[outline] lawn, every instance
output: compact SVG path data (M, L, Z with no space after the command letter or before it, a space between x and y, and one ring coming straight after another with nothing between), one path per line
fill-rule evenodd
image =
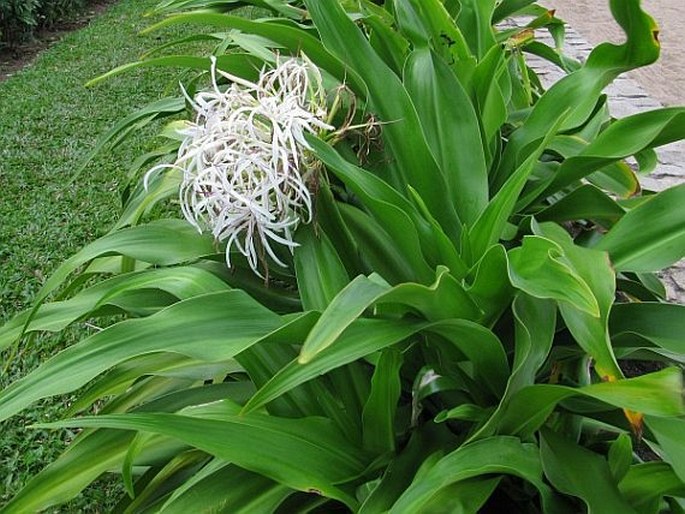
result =
M0 83L0 259L0 323L29 306L37 290L58 264L85 244L104 234L118 217L120 184L132 160L143 151L146 139L140 137L116 150L98 157L73 184L71 179L102 133L123 116L174 89L175 70L140 70L113 79L90 89L84 87L85 82L120 64L138 59L142 53L155 45L159 36L139 36L138 32L152 21L142 15L156 4L156 0L122 0L84 29L69 34L23 71ZM58 417L69 399L40 404L30 414L14 418L0 426L0 506L30 477L50 461L62 450L69 433L26 430L24 426L32 422ZM39 338L7 367L10 351L2 355L3 369L0 373L0 386L5 387L69 341L69 336L57 338ZM86 504L101 504L98 491L92 490L90 501L85 500L72 507L71 513ZM164 33L181 35L184 29Z

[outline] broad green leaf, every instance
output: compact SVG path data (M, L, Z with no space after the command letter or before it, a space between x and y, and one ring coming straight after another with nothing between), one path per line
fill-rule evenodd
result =
M363 442L364 448L375 453L380 454L395 451L395 416L401 392L400 370L403 362L403 355L395 349L387 349L382 352L375 369L371 382L371 391L362 413L363 435Z
M640 302L617 304L613 307L609 323L610 332L614 340L631 339L636 336L671 352L678 354L685 354L685 341L682 336L685 332L685 305Z
M349 283L349 278L338 254L325 233L321 230L317 233L311 226L301 226L296 234L296 240L299 244L294 253L295 270L298 281L298 287L304 310L325 310L332 300Z
M469 232L469 237L472 253L472 258L476 261L480 259L491 246L499 242L510 216L512 215L519 197L539 157L565 118L564 112L552 126L542 141L535 143L535 149L506 181L500 190L496 193Z
M305 0L306 5L325 46L361 76L368 87L370 108L377 113L382 121L389 122L383 128L383 136L389 155L393 156L391 166L392 176L386 178L400 193L405 193L407 184L414 187L430 207L431 211L448 235L455 237L459 226L457 214L450 200L446 184L424 138L416 111L409 95L400 81L375 52L362 33L349 18L337 2L321 2L317 0Z
M141 486L135 492L131 484L129 491L131 499L127 506L127 512L133 512L140 511L144 508L150 506L159 495L165 493L169 483L185 478L193 473L201 467L207 460L207 453L194 449L186 450L178 452L174 455L157 470L154 471L154 474L149 481L144 478L139 481ZM151 438L156 436L147 434L143 438Z
M601 44L594 49L583 67L563 78L542 95L522 127L514 132L510 138L501 163L494 178L494 186L497 190L518 166L529 157L531 144L548 134L561 115L565 117L560 129L567 130L581 125L592 112L604 88L608 85L619 75L634 68L650 64L659 57L659 45L656 38L657 28L654 20L641 9L639 0L611 0L610 5L615 18L627 36L627 40L621 45L606 43Z
M334 343L341 333L368 308L375 304L395 304L402 309L422 314L428 322L456 318L471 320L480 318L481 312L465 290L447 271L443 266L437 270L435 282L430 286L412 283L405 283L391 288L376 278L372 279L362 276L357 277L335 297L308 336L301 350L299 360L301 364L307 363L318 353Z
M149 67L175 67L205 71L210 70L211 62L209 58L190 55L170 55L124 64L88 82L85 87L92 86L111 77L133 69ZM234 53L217 57L217 68L221 70L241 77L247 80L253 81L259 78L259 70L264 64L262 60L250 54Z
M203 295L177 303L148 318L128 320L112 326L61 352L24 378L16 382L0 393L0 419L4 419L18 412L36 400L54 395L73 391L104 371L132 357L160 351L180 353L196 359L207 361L220 361L227 360L266 336L281 325L280 318L257 303L242 291L232 290L224 292Z
M560 311L569 330L582 349L594 358L596 370L602 378L615 379L623 376L616 360L608 333L608 317L614 302L615 292L615 274L605 253L575 245L568 233L558 225L551 223L542 223L533 227L536 233L554 241L562 247L566 257L572 264L576 272L589 287L598 304L600 313L599 317L594 316L571 305L563 303L559 304Z
M442 458L422 475L417 477L400 497L390 510L390 514L398 514L410 512L419 512L433 496L446 487L467 479L499 473L510 474L521 478L531 483L541 494L543 505L550 507L554 502L552 492L542 479L542 469L536 445L522 443L516 438L503 436L499 436L464 445Z
M611 226L625 214L625 210L606 194L593 185L583 185L562 198L557 202L534 215L538 221L554 221L558 223L583 219L597 221L606 226Z
M670 418L651 416L645 416L645 424L654 435L662 451L663 458L673 466L673 470L678 476L682 482L685 482L685 418Z
M620 493L607 463L602 457L574 443L551 430L542 429L540 440L540 455L546 476L556 489L562 492L582 499L588 507L588 514L638 514Z
M415 324L399 321L373 320L360 318L353 322L340 336L334 344L316 354L305 364L300 363L299 359L295 359L283 368L253 396L244 409L247 412L257 409L296 387L323 374L402 341L422 329L427 324Z
M619 271L630 271L641 272L658 271L676 262L685 256L685 188L685 184L681 184L651 197L627 213L597 244L596 248L608 252L615 268Z
M346 203L339 203L338 208L344 223L358 246L358 251L366 274L373 272L377 274L390 284L397 284L405 282L415 282L416 270L410 263L405 253L400 250L396 242L376 219L376 218L359 208Z
M439 455L439 446L452 438L442 426L434 425L421 426L412 432L408 443L393 456L379 482L363 502L358 514L374 514L380 512L387 512L393 504L406 489L419 469L437 454Z
M455 71L462 78L467 77L475 64L476 58L472 55L465 38L453 18L440 0L395 0L393 7L399 30L412 36L412 42L416 48L422 48L428 45L448 62L452 64Z
M499 22L521 10L535 2L535 0L502 0L497 6L493 14L493 23Z
M305 364L319 353L334 343L345 329L352 323L372 304L389 290L389 286L363 276L358 276L333 298L322 315L305 340L298 359L301 364Z
M480 510L493 493L503 478L495 475L495 477L480 477L463 480L450 485L440 490L429 500L425 503L419 512L423 514L472 514L480 511Z
M495 334L486 328L476 323L461 319L448 319L431 325L425 330L439 335L448 341L463 354L472 365L474 376L478 383L483 384L495 395L499 398L504 392L509 374L509 368L505 352L502 344ZM441 340L440 345L445 344Z
M57 504L70 500L105 471L116 469L121 463L134 434L124 431L103 429L94 431L84 431L69 446L62 455L33 477L8 504L4 506L4 512L22 514L26 512L36 512ZM232 397L236 401L243 400L245 389L242 384L232 383L212 384L214 385L186 389L149 402L135 410L142 412L177 411L189 405L202 404ZM148 445L145 452L138 457L141 464L151 461L151 456L169 448L169 444L158 438L154 443L154 447ZM177 449L179 444L174 444L172 448Z
M259 414L241 414L238 407L224 404L225 412L220 419L201 419L172 414L138 414L110 415L63 421L41 426L54 428L71 427L103 427L156 433L172 437L221 459L232 462L241 467L268 477L290 488L307 492L316 491L321 495L340 500L352 507L356 504L355 500L334 485L353 479L360 474L368 463L367 456L348 442L344 435L340 434L329 420L317 418L288 419Z
M231 513L240 514L251 514L257 512L272 512L288 496L294 492L290 488L276 483L263 476L226 463L223 467L206 476L201 480L195 481L192 486L185 489L182 494L176 496L165 502L159 513L168 514L186 514L190 512L201 514L209 514L219 512L224 512L229 508Z
M496 44L494 36L493 24L492 20L496 4L496 0L461 0L461 9L457 18L457 23L466 38L473 53L477 56L479 60L483 58L491 47Z
M664 496L670 496L685 497L685 484L674 472L669 464L662 462L649 462L632 466L626 476L618 485L619 489L623 495L633 506L639 512L647 512L651 514L658 514L661 510L662 501Z
M402 71L409 45L406 39L378 16L376 15L370 15L365 18L364 22L371 30L369 36L369 42L380 57L382 57L385 63L397 76L401 76Z
M492 326L513 299L514 290L509 280L502 280L503 276L508 278L508 261L506 251L502 245L493 245L477 264L472 284L467 290L469 294L484 314L480 321L484 326Z
M311 137L307 140L319 157L346 186L357 195L367 208L386 229L390 231L404 251L412 254L403 256L412 262L417 276L426 277L426 265L421 256L422 255L435 265L444 264L451 268L455 275L464 273L466 266L438 225L424 218L416 207L396 190L372 173L354 165L345 160L329 145L319 139ZM417 250L416 236L420 241L420 251Z
M576 180L583 178L591 172L601 169L610 164L635 154L685 138L685 108L669 108L645 112L623 118L613 123L596 137L579 155L567 159L560 167L546 193L555 192Z
M487 204L488 198L487 172L478 119L468 94L442 59L426 48L414 50L409 56L404 69L404 82L416 108L423 130L432 152L443 173L461 222L469 226L474 223Z
M307 55L311 60L341 81L349 84L362 97L366 97L366 89L363 83L354 71L345 67L343 63L326 50L320 41L303 30L284 24L265 21L252 21L244 18L222 14L205 12L192 12L171 16L149 27L141 33L146 34L162 28L179 24L194 23L211 26L236 29L243 32L264 37L284 46L294 53L301 52Z
M626 475L629 471L633 460L633 447L631 439L629 435L625 433L621 433L611 444L608 454L608 462L611 473L616 482L620 482Z
M155 265L166 266L188 262L216 252L211 237L203 236L185 221L168 219L157 221L144 225L119 230L111 233L93 242L62 263L45 283L37 295L31 316L35 313L41 302L52 292L73 272L82 265L98 257L114 254L121 255Z
M683 384L680 371L676 368L668 368L662 371L640 376L635 378L599 383L577 388L548 384L536 384L520 390L499 414L496 424L500 433L530 435L543 424L559 402L577 395L590 397L616 407L655 416L669 417L682 415L685 411L681 397Z
M33 316L24 332L41 331L58 332L73 322L86 316L91 316L100 308L106 305L114 305L126 309L126 295L138 291L160 290L170 294L181 300L202 294L230 289L226 283L207 271L194 267L181 266L172 268L163 268L130 273L113 277L80 292L70 299L42 305ZM24 312L0 328L0 349L5 347L20 338L28 316L28 312Z
M580 277L569 260L565 257L563 249L551 240L536 236L526 236L523 240L522 246L509 251L509 276L513 286L536 298L551 299L567 303L584 312L596 317L600 315L598 303L586 282Z
M185 101L182 97L178 98L166 98L156 101L137 111L118 122L109 130L103 135L99 139L96 145L83 161L72 178L72 181L76 180L93 159L97 155L103 150L108 147L112 148L122 141L130 132L147 124L158 118L168 116L182 112L185 108Z

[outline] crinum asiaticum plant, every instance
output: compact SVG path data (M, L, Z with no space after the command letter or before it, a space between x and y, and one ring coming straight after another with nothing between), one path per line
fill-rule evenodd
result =
M560 41L564 32L553 14L527 0L259 1L165 1L158 9L204 8L170 17L156 27L192 22L211 27L217 44L214 59L187 55L155 57L127 66L181 66L202 73L184 84L184 94L155 103L123 121L103 138L102 147L135 126L188 108L190 120L169 125L170 143L134 163L145 179L127 189L122 219L114 230L64 263L46 283L34 306L0 331L2 348L35 331L57 331L72 323L117 313L126 317L65 350L0 394L0 416L5 420L41 398L83 388L65 419L99 405L98 413L47 425L86 428L61 458L41 472L3 510L24 513L66 501L104 472L120 473L128 493L119 506L125 512L415 512L635 513L682 512L685 493L685 426L682 380L684 306L667 303L657 272L685 255L685 185L656 194L641 190L626 157L635 156L645 171L653 160L653 148L685 137L685 109L669 108L615 120L609 117L603 90L619 74L657 59L657 27L636 0L612 0L612 13L627 35L623 45L600 44L582 66L534 39L532 28L548 27ZM523 61L522 52L539 54L570 72L546 92ZM157 201L175 197L186 218L144 221ZM245 3L269 10L272 17L252 21L230 13ZM532 16L527 29L499 29L497 23L512 15ZM298 93L280 78L289 65L308 86ZM302 126L281 124L298 111ZM44 301L62 286L60 301Z

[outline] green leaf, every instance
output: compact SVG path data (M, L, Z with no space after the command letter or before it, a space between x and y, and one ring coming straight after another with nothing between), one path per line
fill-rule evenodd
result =
M574 190L554 204L535 214L535 218L539 221L554 221L558 223L584 219L597 221L607 226L611 226L625 214L625 210L605 193L595 186L586 184Z
M567 303L584 312L596 317L600 315L598 303L587 283L578 274L569 260L565 257L563 249L551 240L536 236L526 236L523 240L522 246L509 251L509 274L512 285L517 288L536 298L551 299Z
M576 272L589 287L599 306L600 316L594 316L569 304L561 303L559 309L569 330L580 347L595 359L595 367L600 376L612 379L621 377L622 373L616 361L608 333L608 318L615 299L615 274L605 253L575 245L568 233L558 225L551 223L542 223L533 227L536 233L554 241L562 247L566 257L572 264Z
M495 334L486 328L476 323L467 320L457 319L448 319L426 327L429 332L440 335L466 356L466 360L473 366L473 374L478 383L486 386L496 397L500 397L504 392L509 371L509 367L503 345ZM439 350L444 343L442 340L437 345Z
M509 280L502 280L502 276L508 278L508 261L506 251L502 245L493 245L477 264L471 287L467 289L468 293L484 314L480 321L484 326L491 326L496 321L511 302L515 291Z
M543 424L559 402L577 395L589 397L620 408L656 416L670 417L682 415L685 411L681 397L682 389L682 378L678 368L668 368L664 370L630 379L624 379L613 382L604 382L578 388L547 384L535 384L520 390L516 393L491 423L496 424L500 433L530 435Z
M184 488L181 494L176 495L165 502L159 513L168 514L185 514L192 512L199 514L207 514L225 511L229 508L231 513L240 514L251 514L257 512L272 512L287 497L293 493L292 489L277 483L259 474L248 471L227 463L223 461L223 467L205 476L200 480L194 480L191 487Z
M85 87L90 87L100 82L133 69L151 67L175 67L207 71L211 68L211 60L207 57L201 57L190 55L170 55L124 64L88 82ZM259 70L263 65L263 61L253 55L247 54L234 53L226 55L217 56L217 68L221 70L241 77L251 81L258 79L259 75Z
M670 465L663 462L650 462L632 466L626 476L619 484L619 489L624 496L634 507L638 512L648 512L654 514L661 512L662 500L665 495L685 498L685 484L674 472Z
M620 493L606 461L600 456L576 444L548 429L542 429L540 440L540 453L546 477L559 491L582 499L588 507L588 514L638 514Z
M633 447L631 439L629 435L625 433L621 433L611 445L608 454L608 462L611 473L616 482L620 482L626 475L629 471L633 460Z
M330 304L307 338L301 350L299 360L301 364L307 363L318 353L334 343L341 333L368 308L375 304L396 304L405 310L418 312L429 321L435 321L454 318L463 318L469 320L481 318L481 312L465 290L447 271L445 267L439 267L436 273L436 281L430 286L411 283L405 283L391 288L376 277L369 278L362 276L355 278Z
M611 0L611 8L615 18L625 33L627 38L623 44L619 45L604 43L594 49L583 67L563 78L542 95L521 128L515 131L510 138L506 150L494 179L494 187L499 188L519 165L529 157L531 144L548 134L561 115L565 117L560 129L567 130L579 126L591 115L604 88L623 72L655 62L659 54L659 45L655 35L657 31L656 22L640 8L640 0Z
M543 504L547 508L554 502L551 491L542 479L542 469L536 445L522 443L516 438L503 436L499 436L464 445L442 458L422 475L417 477L400 497L390 510L391 514L414 512L420 512L436 493L449 486L470 478L499 473L510 474L521 478L529 482L538 489L542 497Z
M321 2L317 0L305 0L306 5L325 46L362 77L368 88L369 108L378 114L380 119L389 123L383 127L383 138L387 146L388 154L392 156L391 175L384 178L401 193L405 192L407 184L413 186L430 207L433 214L450 237L455 237L459 227L458 217L450 200L447 187L424 137L415 108L409 95L397 76L389 69L369 44L364 35L355 25L337 2Z
M185 108L185 101L182 97L178 98L166 98L156 101L137 111L118 122L109 130L99 138L97 144L93 149L86 157L78 168L71 180L75 181L95 157L97 155L107 147L112 148L122 141L131 131L146 125L158 118L168 116L182 112Z
M625 339L629 342L636 336L643 340L676 354L685 354L685 341L682 336L685 332L685 305L641 302L617 304L612 309L609 326L610 331L613 340L618 341Z
M627 213L597 244L595 248L609 252L613 264L618 271L630 271L641 272L658 271L676 262L685 256L685 194L685 184L681 184L651 197Z
M355 500L334 485L357 477L368 463L367 457L338 432L329 420L318 418L287 419L259 414L239 414L240 407L224 403L222 407L223 413L220 419L201 419L172 414L137 414L109 415L71 420L42 425L49 428L78 427L103 427L156 433L172 437L221 459L232 462L243 468L265 476L292 489L309 492L316 491L321 495L340 500L352 507L356 504Z
M83 431L68 447L62 455L34 476L4 508L4 512L21 514L27 512L36 512L71 499L104 472L119 467L135 434L123 431L101 429L94 431ZM177 411L189 405L203 404L229 398L239 401L250 392L250 387L246 388L240 383L223 383L186 389L149 402L137 408L136 411ZM153 461L155 456L161 454L170 448L169 441L158 437L153 444L149 443L137 461L140 465ZM179 445L175 443L171 446L176 451Z
M191 23L195 23L207 26L212 26L236 29L243 32L264 37L289 49L294 53L302 52L318 65L326 70L342 82L346 82L362 97L366 97L366 89L364 84L353 70L346 68L343 63L326 50L319 40L309 34L304 30L284 24L265 21L252 21L244 18L223 14L204 12L192 12L171 16L145 29L142 33L146 34L172 25Z
M168 293L181 300L202 294L230 289L228 285L210 272L194 267L180 267L155 269L125 274L113 277L80 292L71 299L42 305L36 312L26 327L25 332L41 331L58 332L77 320L87 315L92 315L99 309L107 305L114 305L125 310L131 293L158 290ZM0 328L0 349L4 348L21 337L29 312L24 312Z
M510 216L512 215L519 197L539 157L565 118L566 113L562 113L552 126L543 140L535 143L535 149L506 181L487 206L469 232L469 236L474 260L479 260L491 246L499 242Z
M412 264L416 277L423 279L432 272L422 257L437 266L441 263L449 266L455 275L465 274L466 266L452 244L437 224L430 219L425 219L414 205L396 190L372 173L352 164L344 159L329 145L317 138L307 137L308 141L319 157L328 167L362 202L365 206L392 236L404 253L403 257Z
M363 410L362 418L363 432L363 444L364 448L374 453L380 454L395 451L395 416L401 392L400 371L403 361L402 353L394 349L387 349L382 352L375 369L371 382L371 391Z
M635 154L685 138L685 108L670 108L654 110L626 117L616 121L601 133L576 156L568 159L562 163L546 193L547 194L557 191L576 180L583 178L591 172L604 168L610 164Z
M298 361L302 364L309 362L314 356L334 343L345 329L352 323L373 303L389 290L389 286L367 278L363 276L358 276L333 298L321 317L308 335L302 347Z
M645 416L645 424L654 435L662 450L662 454L664 459L673 466L673 470L678 476L682 482L685 482L685 419L681 417L679 418L670 418L651 416Z
M192 261L204 256L214 254L215 251L211 237L202 236L187 222L179 220L159 220L148 224L122 229L111 233L88 245L60 265L45 283L37 295L32 315L43 300L61 284L73 272L82 265L98 257L115 254L121 255L155 265L166 266Z
M295 240L300 244L295 250L294 255L295 270L298 281L298 289L301 297L304 310L325 310L332 300L349 283L349 278L338 254L325 233L321 229L317 234L314 228L304 224L298 229Z
M404 82L417 110L423 130L432 152L444 176L460 219L466 225L471 227L488 203L488 178L478 119L470 98L460 83L442 59L426 48L414 50L409 56L404 69Z
M461 9L457 18L457 23L466 38L473 53L477 56L479 60L483 58L491 47L496 44L492 24L492 20L496 4L496 0L461 0Z
M233 290L225 292L202 295L173 305L148 318L128 320L112 326L61 352L24 378L16 382L0 393L0 419L4 419L18 412L36 400L54 395L72 391L113 366L133 357L159 351L177 352L199 360L218 362L229 359L277 329L281 323L280 318L257 303L242 291Z
M255 394L244 408L245 412L250 412L266 404L298 386L323 374L402 341L422 329L427 324L415 324L399 321L373 320L360 318L353 322L338 338L335 343L313 356L311 360L304 364L295 359L276 373L270 381L260 389Z

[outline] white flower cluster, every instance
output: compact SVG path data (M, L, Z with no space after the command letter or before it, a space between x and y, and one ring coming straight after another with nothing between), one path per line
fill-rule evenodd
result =
M305 162L304 150L309 148L303 135L334 129L326 123L326 99L321 76L317 68L306 59L291 58L278 62L274 69L263 70L256 84L216 69L216 59L212 58L212 89L198 93L190 102L197 115L195 121L180 133L185 136L174 164L162 166L183 170L183 179L180 191L180 199L184 217L199 230L210 230L217 240L227 242L226 259L230 268L230 252L234 248L246 257L252 271L261 276L259 269L267 254L280 266L285 266L272 249L272 243L284 245L291 250L297 245L291 237L299 221L310 222L312 215L312 198L303 177ZM231 81L227 89L221 90L217 83L217 73Z

